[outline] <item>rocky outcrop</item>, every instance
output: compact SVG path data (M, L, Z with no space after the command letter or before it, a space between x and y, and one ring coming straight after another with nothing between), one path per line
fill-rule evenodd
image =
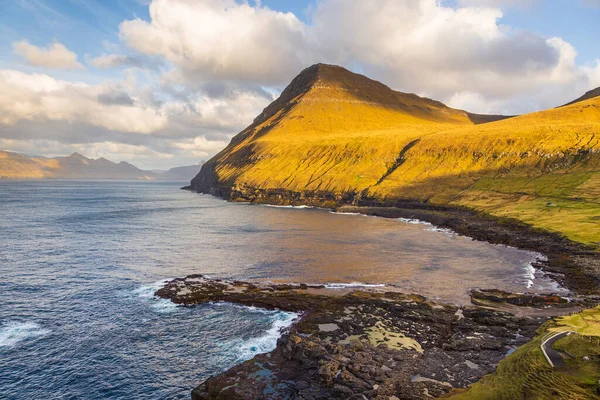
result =
M465 387L494 371L497 364L507 353L533 336L542 319L519 317L504 312L474 307L461 308L429 301L421 296L399 293L390 288L380 290L336 291L319 286L301 285L277 285L211 280L198 274L169 281L156 295L179 304L192 305L212 301L226 301L251 306L299 312L302 317L281 337L274 352L258 356L202 383L192 393L192 399L366 399L417 399L440 396L455 388Z

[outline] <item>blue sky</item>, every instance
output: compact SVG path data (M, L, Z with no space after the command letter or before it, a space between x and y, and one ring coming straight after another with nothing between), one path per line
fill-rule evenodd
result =
M336 63L378 79L397 90L413 92L438 99L454 107L489 113L523 113L556 106L600 84L600 23L600 0L384 0L368 1L340 0L298 1L268 0L243 2L231 0L153 0L157 20L150 20L150 0L0 0L0 90L12 95L0 96L0 149L54 155L77 151L89 155L133 162L148 168L164 168L193 162L210 157L226 144L231 136L243 128L303 68L315 62Z

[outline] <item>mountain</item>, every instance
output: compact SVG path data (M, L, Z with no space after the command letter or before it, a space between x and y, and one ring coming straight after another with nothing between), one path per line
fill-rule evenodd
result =
M167 171L157 173L158 176L157 179L162 180L176 180L189 181L195 177L199 172L204 162L200 162L199 164L195 165L184 166L171 168Z
M61 179L122 179L141 180L156 179L156 175L151 172L142 170L127 162L114 163L104 158L90 159L78 153L74 153L67 157L46 158L42 157L32 157L10 152L0 151L0 179L44 179L48 178Z
M391 205L400 200L408 200L433 205L464 206L498 216L517 218L538 227L559 232L581 242L600 243L600 97L595 97L559 108L516 117L482 116L450 108L437 101L395 91L380 83L337 66L317 64L301 72L272 104L268 107L221 152L204 164L201 171L191 182L192 189L236 200L285 203L302 202L326 206L369 201Z
M359 190L377 181L386 170L386 164L396 159L400 151L411 142L423 135L462 125L472 125L482 117L450 108L439 102L414 95L397 92L380 83L337 66L318 64L303 70L273 103L258 116L251 125L235 137L227 147L204 166L202 172L192 183L194 189L213 192L221 188L226 191L231 187L240 183L255 187L281 187L292 190L317 189L340 191ZM322 182L326 175L329 182Z
M600 87L597 88L589 91L579 98L571 102L566 104L565 106L571 105L579 102L595 98L600 96Z
M78 153L74 153L67 157L50 158L34 156L28 156L12 152L0 151L0 179L112 179L135 180L189 180L199 171L200 165L173 168L163 173L158 173L142 170L127 162L114 163L104 158L90 159Z

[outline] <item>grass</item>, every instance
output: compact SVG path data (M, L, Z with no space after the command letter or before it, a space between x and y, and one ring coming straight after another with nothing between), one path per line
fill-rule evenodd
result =
M600 346L597 339L576 335L571 335L556 341L553 348L564 353L567 366L564 370L552 369L543 356L540 347L543 336L550 332L567 328L598 333L597 325L592 332L581 321L594 321L595 325L600 319L600 308L594 308L572 316L559 318L555 321L549 321L538 330L537 336L500 362L496 372L485 377L467 389L453 391L445 397L454 400L473 400L552 399L597 399L598 380L600 379L600 365L597 358L600 353ZM566 352L570 353L574 358L570 357ZM583 359L588 356L588 360Z
M439 103L409 95L399 94L384 86L344 70L324 69L310 89L291 100L291 106L243 132L243 140L235 141L217 156L216 172L221 183L262 189L281 188L295 191L322 190L338 193L366 191L369 195L382 200L407 199L426 201L430 203L465 206L494 215L517 218L537 227L560 233L578 242L596 244L600 243L600 97L564 107L474 126L466 113L448 108Z
M596 307L596 308L585 310L580 313L569 316L560 317L556 319L556 325L548 330L558 332L565 331L569 331L578 333L582 335L593 337L600 337L600 307Z

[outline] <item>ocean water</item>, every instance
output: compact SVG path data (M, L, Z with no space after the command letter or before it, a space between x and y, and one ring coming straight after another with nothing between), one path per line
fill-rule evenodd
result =
M178 307L167 301L154 299L153 294L163 280L196 272L223 278L285 282L327 283L330 287L395 284L404 290L459 304L467 304L469 287L493 287L515 291L556 291L560 288L529 265L539 254L478 242L414 221L333 214L323 210L270 207L228 203L214 197L178 190L185 182L0 181L0 399L188 399L190 390L208 376L275 347L281 328L289 326L298 315L226 304L209 304L193 307Z

